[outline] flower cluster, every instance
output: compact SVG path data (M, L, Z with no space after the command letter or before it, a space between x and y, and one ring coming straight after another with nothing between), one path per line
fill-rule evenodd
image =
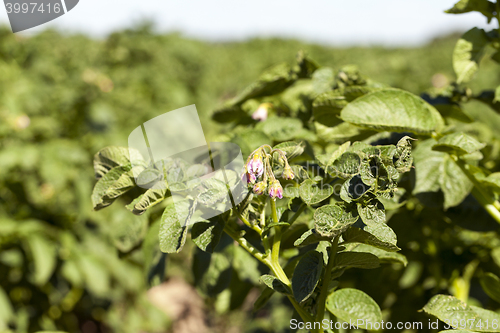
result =
M258 195L265 194L267 189L268 195L273 199L277 198L282 199L283 195L283 189L279 181L276 179L271 167L272 157L273 153L279 153L281 159L284 163L284 167L282 175L282 178L289 180L294 179L294 174L289 164L285 153L278 149L272 149L269 145L261 146L251 154L247 160L244 177L248 184L253 184L253 192ZM257 182L258 178L261 180ZM265 150L268 149L269 153Z

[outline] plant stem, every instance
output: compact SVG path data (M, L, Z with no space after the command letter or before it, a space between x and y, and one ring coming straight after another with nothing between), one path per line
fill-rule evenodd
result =
M316 316L316 321L321 322L324 316L326 299L328 295L328 287L330 282L332 270L334 265L334 262L338 247L339 237L338 235L332 242L329 255L326 271L323 277L322 285L320 293L318 300L318 304Z
M238 218L246 225L250 228L255 231L260 235L262 234L262 230L259 226L255 225L253 225L245 218L238 212Z
M239 235L237 231L234 230L226 224L224 228L224 231L243 248L258 260L267 266L272 272L277 277L288 286L289 286L290 288L291 284L288 278L279 264L279 261L276 265L272 263L269 257L263 254L249 243L245 238ZM304 321L305 322L311 322L315 319L308 313L297 303L293 297L288 295L288 298L295 309L299 314ZM275 209L274 212L276 214Z
M250 253L250 254L263 263L270 268L271 264L271 263L267 257L254 247L243 237L242 237L235 231L226 225L223 230L232 238L243 248Z
M273 243L272 247L271 254L270 268L277 278L279 279L288 286L291 287L291 284L286 274L283 270L279 262L279 258L281 238L282 234L281 227L274 227L275 231L275 234L273 238ZM306 311L302 308L292 296L288 296L289 300L304 321L305 322L313 322L314 318ZM279 220L277 215L276 204L276 199L271 199L271 207L273 222L278 224Z

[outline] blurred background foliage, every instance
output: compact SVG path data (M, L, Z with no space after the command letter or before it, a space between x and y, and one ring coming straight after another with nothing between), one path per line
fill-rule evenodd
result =
M291 63L299 49L321 64L336 69L355 63L363 74L379 82L416 93L446 87L453 79L452 50L459 35L438 38L427 45L416 48L359 47L339 48L308 44L296 40L258 39L235 43L209 43L187 39L175 34L155 34L147 23L132 29L117 32L101 40L49 30L28 39L5 28L0 29L0 332L34 332L43 330L77 332L185 332L209 330L215 332L271 332L287 326L290 310L280 298L273 298L267 308L255 315L251 310L257 294L252 292L252 285L233 276L232 284L241 284L243 298L239 299L200 299L192 288L191 257L189 248L180 254L158 257L155 251L157 230L148 227L155 216L135 217L122 207L125 201L98 212L93 212L90 200L94 180L92 156L103 147L113 145L126 146L129 133L141 123L165 112L196 103L208 141L218 136L228 128L211 120L212 112L254 80L264 69L284 61ZM381 268L361 274L357 270L348 274L351 285L367 291L384 309L393 308L391 321L422 320L415 310L423 306L445 280L461 275L464 266L476 257L485 259L490 248L500 248L495 233L479 247L466 247L446 235L457 228L446 223L453 209L444 216L440 207L422 212L407 210L394 215L391 226L396 230L400 246L410 262L407 268ZM500 69L490 60L485 60L481 70L471 86L475 91L500 85ZM148 274L153 261L162 261L168 284L158 285L161 281ZM183 309L189 309L188 322L171 324ZM251 258L240 258L240 264ZM239 311L227 311L238 306Z

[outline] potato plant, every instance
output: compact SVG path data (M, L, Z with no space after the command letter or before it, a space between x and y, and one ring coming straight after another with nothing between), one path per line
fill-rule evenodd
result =
M412 213L414 221L438 206L440 223L453 223L453 214L464 210L470 201L492 220L500 224L500 190L498 120L500 89L486 90L474 94L466 85L473 77L484 55L499 62L500 37L497 30L487 32L474 27L458 41L453 54L453 65L458 80L447 86L429 90L420 97L367 79L353 66L347 66L336 72L329 67L321 67L300 52L293 67L283 63L268 70L256 81L214 113L212 118L227 128L227 132L216 137L217 141L230 141L238 144L248 159L242 174L252 192L243 203L226 213L188 228L177 221L168 190L161 192L148 190L127 206L136 215L159 206L165 210L155 224L160 250L167 253L180 252L190 231L192 241L199 248L194 252L193 271L198 291L217 300L228 288L232 294L243 295L236 285L231 282L232 266L237 273L239 280L260 281L265 287L255 303L254 310L264 307L274 293L283 294L294 308L294 315L302 321L306 330L323 332L322 321L364 321L381 322L383 318L379 305L362 289L342 287L342 279L348 270L377 268L381 263L407 264L407 258L399 253L395 233L387 223L390 218ZM463 275L455 270L448 281L432 275L425 281L441 281L453 296L434 294L423 308L424 312L441 319L445 327L477 332L498 332L499 316L496 312L480 307L478 301L468 297L473 277L478 277L483 290L493 300L500 301L500 278L480 267L490 254L478 254L477 258L465 264ZM119 196L135 187L124 148L108 147L96 155L95 170L105 170L94 190L94 204L98 209L100 203L110 204ZM465 228L453 234L456 239L443 242L441 246L477 246L493 249L491 256L497 262L498 252L494 234L479 245L480 233L471 233ZM497 17L498 4L487 1L462 1L448 11L455 14L478 10L490 20ZM477 101L492 108L485 113L465 105ZM192 202L185 209L197 210ZM249 253L257 263L251 265Z

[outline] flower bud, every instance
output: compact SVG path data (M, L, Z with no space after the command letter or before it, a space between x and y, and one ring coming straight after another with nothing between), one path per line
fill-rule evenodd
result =
M255 174L248 172L247 172L243 174L242 179L245 183L245 180L247 184L251 184L255 183L256 179L256 178Z
M269 196L274 199L275 198L277 198L282 199L283 195L283 189L279 181L275 180L271 183L269 191Z
M259 149L253 156L250 160L247 165L247 169L249 173L253 173L256 177L260 177L263 173L264 169L264 165L260 150Z
M259 105L258 109L252 114L252 118L255 120L259 121L263 121L267 119L268 115L268 111L269 103L264 103L260 105Z
M286 165L283 172L282 177L287 180L290 180L294 179L294 174L290 166L288 165Z
M267 186L266 182L262 181L257 183L256 183L253 188L254 193L258 195L260 195L264 193L267 187Z

